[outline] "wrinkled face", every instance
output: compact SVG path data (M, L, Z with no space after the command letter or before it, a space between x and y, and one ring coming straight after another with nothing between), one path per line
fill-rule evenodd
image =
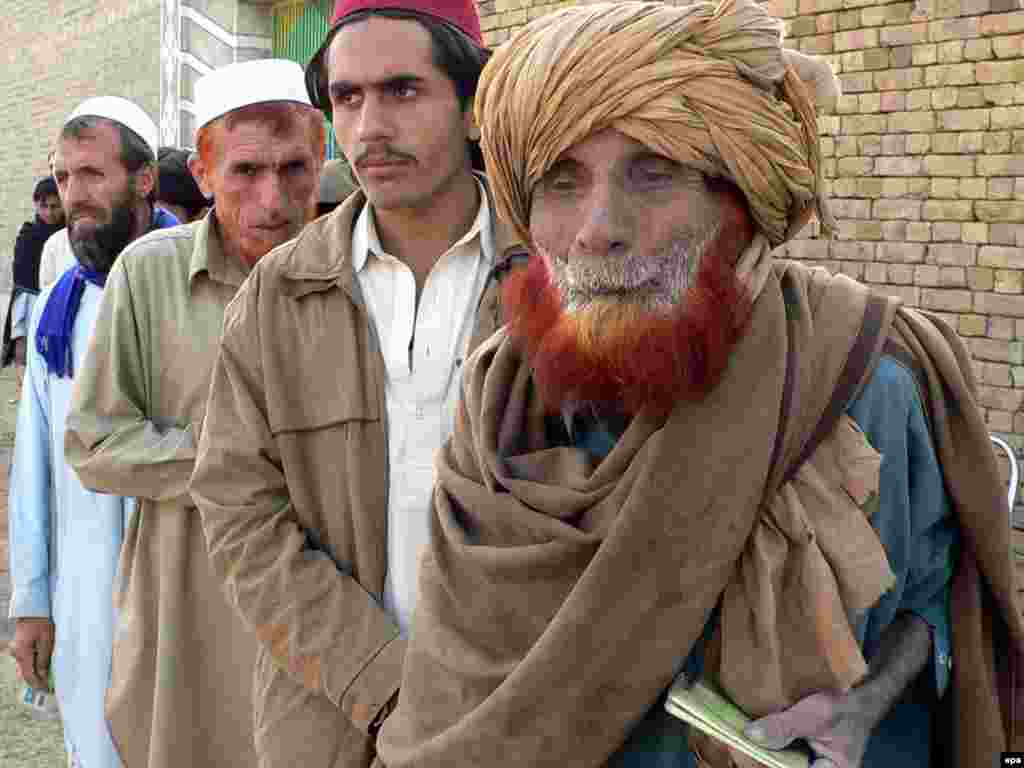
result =
M59 197L55 194L46 196L44 199L37 201L35 205L37 214L42 221L50 225L58 225L63 223L64 217L62 205Z
M472 124L471 109L461 110L454 83L434 62L430 33L416 21L372 17L343 27L332 41L326 59L329 92L335 135L370 202L379 210L424 208L453 185L460 175L472 172L467 141Z
M107 123L100 123L95 128L84 131L77 137L61 138L55 175L64 203L70 242L77 259L83 265L101 272L107 271L122 249L144 230L146 222L137 221L137 208L152 188L155 176L153 168L145 167L131 174L120 160L121 140L117 128Z
M204 195L215 197L215 214L225 249L250 267L273 248L295 237L310 217L315 202L313 196L318 184L320 164L308 131L301 118L291 117L279 131L268 119L241 119L230 126L224 119L213 126L213 158L193 157L189 166Z
M534 246L549 264L565 310L574 313L591 309L619 307L642 311L665 312L678 305L692 280L701 254L717 233L717 203L702 174L655 153L642 144L610 128L593 135L565 152L534 188L529 227Z

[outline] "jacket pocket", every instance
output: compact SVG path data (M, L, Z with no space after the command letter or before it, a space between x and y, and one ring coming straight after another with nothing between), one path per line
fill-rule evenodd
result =
M372 421L380 419L385 407L381 401L383 365L373 332L366 317L337 291L307 297L288 306L288 310L273 334L267 328L262 352L268 421L273 434L322 428L354 420Z

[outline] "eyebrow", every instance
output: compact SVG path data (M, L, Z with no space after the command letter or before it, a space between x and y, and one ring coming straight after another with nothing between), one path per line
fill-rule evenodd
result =
M549 169L545 176L558 172L571 170L575 170L582 167L582 163L576 159L570 156L563 156L555 161Z
M67 168L57 168L53 171L55 176L63 174L68 175L73 171L82 172L89 172L101 174L105 172L97 166L86 164L73 169Z
M426 81L423 77L409 73L400 73L383 79L362 84L344 80L333 81L329 85L329 92L331 96L337 98L352 91L365 88L388 90L392 90L400 86L417 85Z

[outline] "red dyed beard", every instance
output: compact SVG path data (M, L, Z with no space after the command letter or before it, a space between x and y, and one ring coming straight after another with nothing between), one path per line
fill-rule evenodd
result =
M664 418L679 400L695 401L704 398L719 382L727 366L731 351L746 331L751 313L751 299L736 277L735 263L754 235L751 220L739 194L724 193L720 232L706 247L692 281L678 305L670 312L644 309L632 303L613 300L597 302L578 312L567 311L545 258L533 252L526 267L508 275L503 286L503 300L511 337L523 346L532 369L539 396L549 412L557 414L565 403L585 402L632 417L646 406Z

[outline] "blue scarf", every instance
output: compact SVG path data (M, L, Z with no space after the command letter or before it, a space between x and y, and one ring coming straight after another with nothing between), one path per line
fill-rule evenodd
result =
M68 269L55 284L40 317L36 335L36 346L39 353L45 360L49 373L59 378L73 378L73 360L71 343L75 321L87 281L103 289L108 273L100 273L87 269L79 264ZM178 221L172 214L160 208L154 208L150 231L177 225Z

